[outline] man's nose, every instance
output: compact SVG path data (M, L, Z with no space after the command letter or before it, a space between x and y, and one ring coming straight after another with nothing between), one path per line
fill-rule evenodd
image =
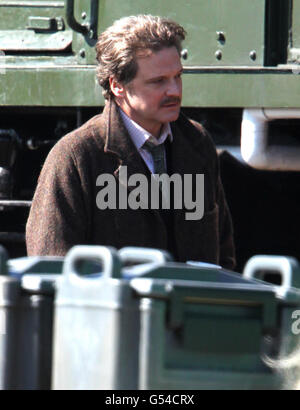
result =
M166 92L168 96L173 96L180 97L182 93L182 86L181 79L171 79L168 85L167 92Z

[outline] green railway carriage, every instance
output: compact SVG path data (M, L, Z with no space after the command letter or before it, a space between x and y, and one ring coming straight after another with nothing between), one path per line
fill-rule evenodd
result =
M24 230L30 204L42 164L49 150L58 139L102 109L104 100L95 76L95 45L98 35L117 18L138 13L161 15L172 18L184 26L188 34L182 53L184 94L183 109L192 118L202 121L211 133L219 149L222 177L234 223L238 266L240 272L249 257L257 253L282 254L300 257L298 235L300 224L298 200L300 160L299 142L300 92L300 0L180 0L176 1L140 0L0 0L0 241L8 250L11 257L25 254Z

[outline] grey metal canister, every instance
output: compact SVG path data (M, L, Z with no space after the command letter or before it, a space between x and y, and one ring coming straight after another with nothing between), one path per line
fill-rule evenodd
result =
M8 261L2 264L3 269L0 276L0 328L1 332L0 339L0 389L51 389L52 346L53 303L55 291L55 283L58 279L59 275L50 272L60 272L62 264L62 258L35 257L37 258L22 258ZM44 274L40 273L44 268Z

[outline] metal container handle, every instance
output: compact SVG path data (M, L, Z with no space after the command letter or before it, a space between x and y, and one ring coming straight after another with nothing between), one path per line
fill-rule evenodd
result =
M274 285L277 289L279 295L283 295L292 287L293 283L293 276L296 270L299 270L299 266L298 262L295 258L291 257L270 255L257 255L250 258L246 264L243 271L243 277L249 279L256 278L257 272L262 270L268 272L278 272L282 278L282 285Z
M125 247L120 249L118 253L123 265L129 262L140 264L138 263L156 263L163 264L169 262L173 260L171 254L166 251L161 250L152 248L130 247Z
M63 275L71 275L82 276L78 271L78 262L83 260L100 262L102 265L102 278L121 278L121 262L117 251L114 247L97 246L77 245L72 248L67 254L64 262L63 269Z

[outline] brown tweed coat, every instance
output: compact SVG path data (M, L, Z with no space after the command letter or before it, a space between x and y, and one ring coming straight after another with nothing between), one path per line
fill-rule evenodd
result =
M26 238L28 255L63 255L75 244L98 244L120 248L126 246L140 246L167 249L167 231L159 210L147 209L113 209L99 210L96 204L96 196L100 189L96 184L97 177L104 173L113 174L118 182L118 167L126 164L128 176L137 173L147 174L147 168L126 131L117 108L114 102L108 102L105 107L103 113L92 118L78 129L63 137L51 150L46 160L39 178L26 228ZM218 157L213 143L200 124L192 124L182 113L176 122L171 124L174 139L171 148L173 173L186 174L204 174L205 186L204 199L205 205L203 218L199 220L185 220L186 209L173 210L173 233L177 251L177 261L195 260L216 263L230 269L235 266L232 225L219 174Z

